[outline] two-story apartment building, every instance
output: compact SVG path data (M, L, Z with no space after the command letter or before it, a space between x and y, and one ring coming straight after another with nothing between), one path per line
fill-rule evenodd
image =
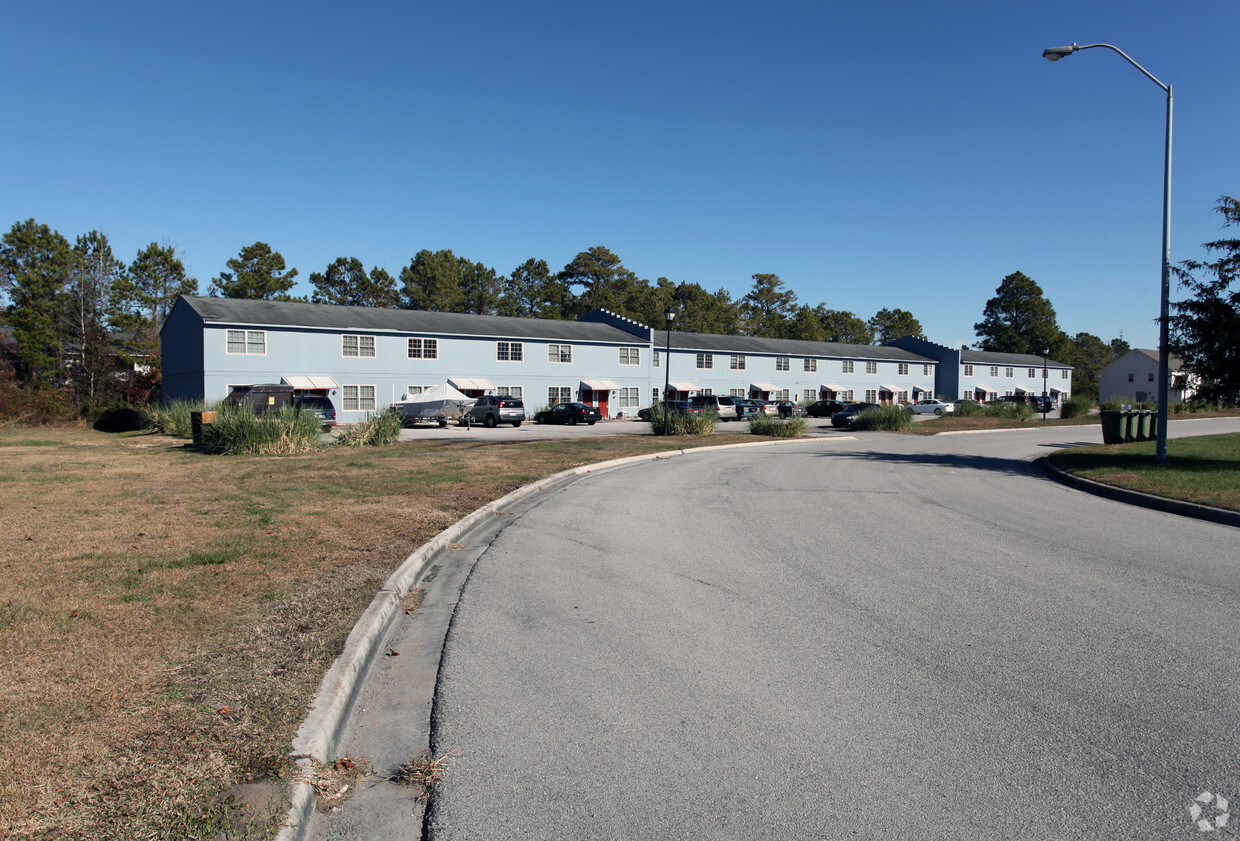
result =
M1071 366L1036 355L1003 353L952 348L912 337L903 337L888 344L933 358L938 362L936 369L935 395L948 400L964 399L985 402L1012 395L1041 395L1044 391L1058 404L1071 396Z

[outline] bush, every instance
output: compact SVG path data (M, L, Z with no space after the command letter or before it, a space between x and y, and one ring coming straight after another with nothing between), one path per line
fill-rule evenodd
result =
M197 411L221 411L223 404L219 402L207 404L200 400L196 401L174 400L165 405L152 405L143 409L142 414L144 427L158 433L192 439L191 413Z
M805 417L794 417L786 419L762 415L753 417L750 421L750 433L782 438L799 438L804 434L805 426Z
M1032 420L1034 413L1033 407L1027 404L1021 403L997 402L986 405L984 416L1017 421L1028 421Z
M145 424L142 411L131 406L121 404L109 407L101 411L93 424L93 428L99 431L115 433L133 431L145 428Z
M350 425L341 429L337 436L336 443L340 445L358 447L366 445L379 446L391 444L399 440L400 433L403 427L403 418L395 412L388 411L368 416L364 421Z
M984 406L973 400L963 400L955 402L955 416L960 417L965 417L980 416L984 414Z
M704 411L700 414L674 411L666 413L666 430L668 435L706 435L715 433L715 426L719 419L717 414L713 411ZM658 435L664 435L665 410L662 405L651 406L650 422L653 434Z
M287 454L307 452L319 446L321 432L319 419L311 414L298 415L291 407L282 408L279 412L257 417L250 406L223 405L218 411L215 421L203 426L201 450L208 453L225 454Z
M900 431L910 429L912 415L911 411L902 406L894 405L887 405L872 409L867 409L858 415L853 428L860 430L883 431Z
M1075 395L1061 402L1061 418L1072 418L1085 416L1090 412L1093 406L1093 401L1090 397L1082 395Z

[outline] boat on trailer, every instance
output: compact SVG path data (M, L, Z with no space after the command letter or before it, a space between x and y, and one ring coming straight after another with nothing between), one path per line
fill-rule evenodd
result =
M400 414L404 426L409 427L422 423L433 423L445 428L449 421L455 419L459 422L466 417L476 402L476 398L469 397L450 385L444 384L430 388L419 394L403 394L401 400L392 403L392 409Z

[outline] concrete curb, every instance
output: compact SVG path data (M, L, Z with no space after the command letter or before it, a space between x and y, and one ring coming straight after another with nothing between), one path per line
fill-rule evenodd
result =
M1240 512L1166 498L1104 484L1063 471L1052 463L1046 455L1035 460L1051 478L1070 487L1110 499L1182 516L1195 518L1233 527L1240 527Z
M343 649L325 676L308 714L292 743L291 755L299 769L298 779L290 785L290 807L285 825L276 836L277 841L302 841L313 817L315 805L315 793L311 781L316 763L325 764L332 758L347 724L349 715L364 684L364 679L378 655L395 619L399 614L400 601L416 582L429 561L485 518L497 515L506 507L530 496L554 490L583 475L644 462L675 457L691 453L826 440L836 441L857 439L843 436L829 439L815 438L781 439L675 450L634 456L571 468L516 490L475 510L418 548L388 579L359 619L347 639Z

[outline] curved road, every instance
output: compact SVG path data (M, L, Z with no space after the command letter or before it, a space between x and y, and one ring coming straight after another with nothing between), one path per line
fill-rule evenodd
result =
M1204 793L1240 796L1240 552L1237 530L1102 499L1047 481L1029 461L1052 448L1097 441L1097 427L926 437L884 435L692 454L585 477L516 519L482 552L460 596L440 666L432 739L436 753L451 752L450 769L425 815L424 836L435 841L519 839L1163 839L1203 837L1192 817L1219 822L1221 802ZM1228 420L1175 424L1172 435L1237 430Z

